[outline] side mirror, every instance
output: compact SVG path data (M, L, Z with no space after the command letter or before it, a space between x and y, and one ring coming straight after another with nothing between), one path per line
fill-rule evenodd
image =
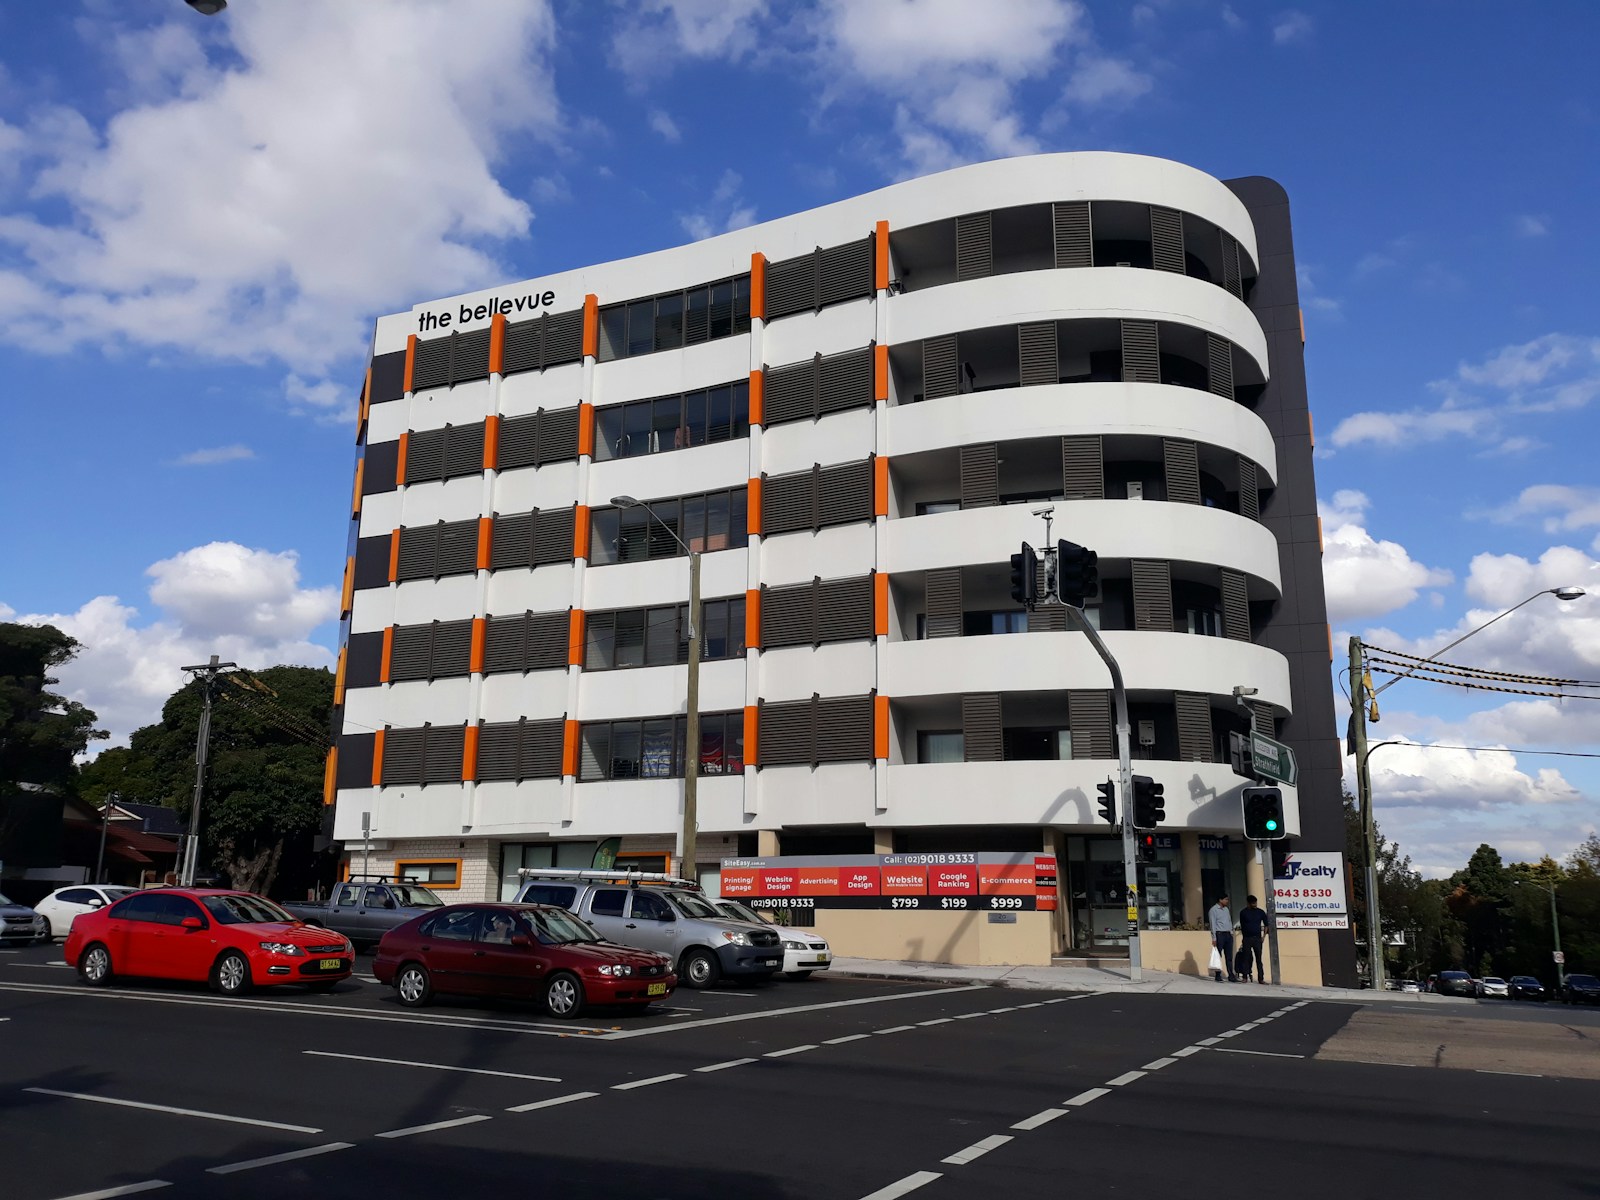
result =
M92 898L87 902L89 907L93 909L97 909L105 907L106 901L98 896Z
M187 916L181 919L181 927L187 930L199 930L205 928L204 923L200 917L196 916Z
M510 944L517 947L526 948L532 946L532 940L527 934L518 932L512 935Z

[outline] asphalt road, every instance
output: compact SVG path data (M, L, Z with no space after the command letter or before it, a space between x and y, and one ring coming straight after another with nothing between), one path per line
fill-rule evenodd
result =
M325 998L288 988L227 1002L200 989L131 984L105 991L86 989L45 949L0 952L0 1198L14 1200L123 1195L249 1197L473 1194L678 1200L744 1197L829 1200L1144 1193L1227 1196L1246 1189L1346 1198L1425 1190L1600 1195L1600 1080L1422 1067L1407 1021L1369 1022L1362 1062L1317 1057L1360 1013L1403 1010L1266 998L1223 986L1215 996L1077 994L825 978L675 995L662 1012L553 1023L529 1006L445 1001L418 1013L398 1008L388 990L358 979ZM1471 1034L1480 1043L1538 1020L1563 1030L1578 1054L1600 1053L1600 1013L1461 1005L1462 1015L1493 1014Z

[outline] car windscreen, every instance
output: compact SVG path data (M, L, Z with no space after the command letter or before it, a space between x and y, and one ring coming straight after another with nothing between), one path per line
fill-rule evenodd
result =
M221 924L227 925L245 923L294 923L298 920L274 903L259 896L240 894L201 897L201 902L211 916Z
M1585 974L1567 975L1567 980L1568 984L1577 984L1585 986L1600 986L1600 980L1597 980L1595 976Z
M751 923L764 924L769 923L765 918L742 903L725 901L722 906L727 914L734 919Z
M434 893L426 887L407 884L390 884L390 890L399 905L407 907L425 908L442 907L444 902Z
M581 919L570 913L552 910L532 910L526 913L527 919L531 922L540 941L549 944L564 944L597 942L602 940L596 931Z
M705 900L692 894L668 893L669 900L685 915L694 918L727 919Z
M0 905L11 905L15 903L2 893L0 893Z
M134 893L138 889L126 888L108 887L102 889L107 899L108 903L113 903L121 898Z

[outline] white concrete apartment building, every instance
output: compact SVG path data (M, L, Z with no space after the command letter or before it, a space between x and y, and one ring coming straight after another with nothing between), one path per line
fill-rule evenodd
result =
M588 865L598 843L619 836L626 862L668 870L683 798L688 560L678 540L701 552L705 611L700 689L699 870L713 888L723 857L1043 850L1060 861L1060 914L1051 919L1051 954L1120 941L1121 840L1095 814L1098 785L1116 770L1105 667L1057 611L1022 612L1009 597L1008 556L1045 532L1033 508L1054 504L1055 533L1098 552L1102 587L1087 609L1121 663L1130 693L1137 770L1166 785L1159 853L1170 886L1145 915L1155 930L1198 920L1218 891L1261 890L1240 837L1239 777L1229 768L1226 737L1255 719L1297 751L1301 785L1285 794L1296 849L1337 851L1344 845L1303 353L1286 195L1265 178L1222 182L1180 163L1116 153L1038 155L959 168L678 248L428 303L378 320L362 405L338 692L340 731L327 785L346 858L431 881L459 900L508 896L521 866ZM1347 931L1322 932L1319 970L1332 983L1354 972Z

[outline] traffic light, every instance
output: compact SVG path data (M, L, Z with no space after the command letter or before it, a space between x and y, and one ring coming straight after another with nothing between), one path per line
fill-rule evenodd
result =
M1109 778L1106 782L1096 785L1101 797L1098 808L1099 816L1110 825L1114 827L1118 824L1116 810L1115 785Z
M1038 598L1037 578L1038 574L1038 555L1030 544L1023 542L1020 553L1010 555L1011 577L1011 597L1024 608L1031 610L1036 606Z
M1159 826L1165 819L1164 785L1147 776L1135 775L1133 779L1133 824L1135 829L1150 830Z
M1261 841L1281 839L1286 836L1283 796L1278 787L1260 786L1244 788L1242 794L1244 836L1248 839Z
M1230 765L1235 774L1247 779L1255 778L1252 747L1249 733L1230 732L1229 740Z
M1057 592L1062 603L1080 608L1084 605L1086 598L1095 596L1098 591L1098 569L1096 552L1066 540L1059 540L1057 550Z
M1140 864L1153 864L1156 860L1156 835L1152 833L1141 833L1135 837L1135 863Z

